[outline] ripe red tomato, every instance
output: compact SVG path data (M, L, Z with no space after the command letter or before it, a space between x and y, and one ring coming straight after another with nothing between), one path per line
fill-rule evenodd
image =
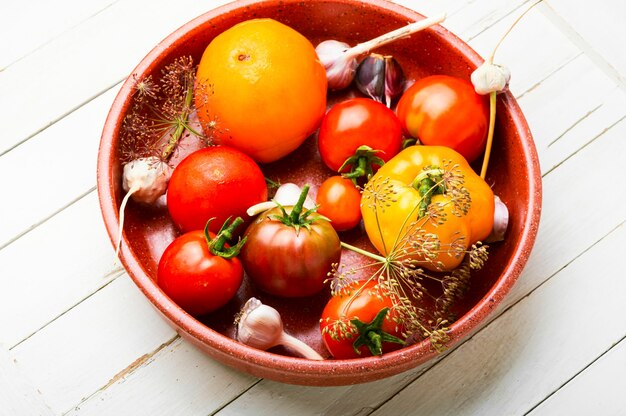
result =
M265 212L255 219L245 232L246 243L242 249L240 258L248 276L261 290L274 295L286 297L300 297L312 295L321 291L328 274L332 269L332 265L340 263L341 245L338 235L327 220L323 219L315 212L303 210L301 202L293 207L276 207ZM302 189L305 196L309 188L306 184Z
M216 218L210 225L210 230L215 233L229 216L248 218L246 211L250 206L267 200L268 192L263 173L257 164L248 156L238 150L224 146L215 146L202 149L190 154L174 169L168 186L167 199L168 210L175 224L184 231L202 230L210 218Z
M202 230L195 230L184 234L174 240L165 250L159 262L157 273L157 283L170 298L191 315L198 316L212 312L223 306L234 297L243 280L243 268L238 258L226 258L212 251L211 244ZM209 232L209 238L214 241L220 238Z
M402 144L402 129L399 121L394 112L382 104L367 98L353 98L334 105L323 118L318 137L318 148L323 161L331 169L338 172L346 160L354 155L360 146L365 146L378 151L375 156L385 162L400 151ZM380 166L380 164L370 161L370 165ZM354 168L358 167L356 162ZM348 172L350 168L346 166Z
M489 120L489 108L485 96L478 95L469 81L460 78L444 75L434 75L420 79L404 92L398 103L396 112L404 130L413 137L419 139L422 144L447 146L462 154L469 163L473 161L484 151Z
M399 349L404 345L401 325L397 324L394 319L397 315L395 311L392 298L385 294L380 289L375 281L355 282L342 290L341 294L332 297L324 308L320 322L320 328L324 344L333 357L339 359L357 358L377 355ZM387 314L382 313L385 308L389 308ZM354 322L355 319L361 322L357 326Z
M320 214L330 219L332 227L337 231L343 231L351 229L355 227L360 223L361 217L361 210L360 208L361 196L360 192L351 180L340 176L332 176L324 181L318 189L316 201L319 206L318 211Z

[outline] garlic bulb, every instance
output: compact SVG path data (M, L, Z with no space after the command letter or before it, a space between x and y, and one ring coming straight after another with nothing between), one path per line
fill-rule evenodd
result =
M471 81L477 94L484 95L494 92L505 92L511 77L511 72L507 67L491 63L487 60L471 74Z
M279 313L276 309L264 304L256 298L252 297L244 305L236 321L237 327L236 340L257 349L265 350L278 345L283 345L306 358L314 360L323 360L323 357L306 344L294 337L285 333L283 329L283 323Z
M378 54L372 53L364 59L358 66L355 80L357 88L363 93L369 96L376 101L383 103L390 108L392 100L401 94L404 90L404 86L405 80L403 71L396 59L391 56L385 56Z
M124 190L130 194L135 201L149 204L153 203L161 196L165 194L169 180L171 176L171 168L164 162L155 156L136 159L124 165L123 172L123 180L122 185Z
M250 216L254 216L277 206L276 202L284 206L294 206L298 200L302 190L299 186L293 183L285 183L278 188L274 197L271 201L262 202L254 205L247 209L247 214ZM315 207L316 203L308 194L303 205L304 208L311 209Z
M497 195L494 195L495 208L494 213L494 223L493 228L491 233L485 240L486 243L490 243L494 242L503 241L506 232L508 227L509 217L509 212L506 206Z

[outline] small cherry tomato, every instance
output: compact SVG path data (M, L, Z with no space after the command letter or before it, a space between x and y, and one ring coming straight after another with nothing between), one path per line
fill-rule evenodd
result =
M332 227L337 231L345 231L354 228L360 223L361 217L361 211L360 207L361 197L360 191L351 180L340 176L332 176L324 181L318 189L316 201L319 206L317 212L331 220Z
M353 98L334 105L323 118L318 137L318 148L323 161L331 169L338 172L346 173L352 171L349 177L353 178L371 175L376 168L399 152L402 146L402 129L399 121L394 112L382 104L367 98ZM364 147L371 152L360 154L345 164L348 159L354 157L358 149Z
M404 92L398 103L396 112L405 132L426 145L437 145L449 147L462 154L468 162L472 162L484 151L489 120L489 108L485 96L478 95L469 81L460 78L444 75L434 75L420 79Z
M267 200L268 193L264 176L258 165L248 156L238 150L224 146L214 146L198 150L188 156L174 169L168 186L167 199L168 210L175 224L183 231L202 230L210 218L216 218L211 222L210 229L214 233L230 216L248 218L246 211L250 206Z
M330 299L323 311L320 325L323 341L329 351L334 358L341 359L356 358L377 355L399 349L404 345L401 324L395 322L397 315L392 297L379 287L376 281L361 282L352 283Z
M241 252L240 258L248 276L257 287L266 292L277 296L290 297L300 297L312 295L324 289L324 283L334 264L339 264L341 253L341 245L338 235L329 223L313 210L308 210L301 208L310 186L304 185L299 201L292 207L276 207L261 214L246 230L245 236L247 240Z
M196 230L184 234L175 239L165 250L159 262L157 273L157 283L166 294L183 309L193 316L200 316L214 311L223 306L234 297L243 280L243 268L239 259L235 257L239 252L245 240L240 240L238 244L229 248L225 243L227 238L231 236L236 227L243 223L242 218L238 218L229 225L227 221L217 235L208 232L208 223L204 231Z

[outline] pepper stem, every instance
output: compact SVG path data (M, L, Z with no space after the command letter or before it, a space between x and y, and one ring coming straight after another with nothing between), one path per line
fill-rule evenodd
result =
M430 166L425 169L416 176L412 183L412 187L417 190L421 197L418 209L418 218L422 218L426 215L428 207L429 206L434 195L444 194L446 190L443 181L444 170L438 167Z
M215 218L209 219L205 225L204 234L211 254L227 259L230 259L238 255L248 237L240 238L236 245L230 247L226 247L226 242L230 241L233 237L234 232L238 226L242 224L245 221L240 217L238 217L230 224L231 217L229 217L223 224L221 228L218 232L215 238L211 238L209 231L209 225Z

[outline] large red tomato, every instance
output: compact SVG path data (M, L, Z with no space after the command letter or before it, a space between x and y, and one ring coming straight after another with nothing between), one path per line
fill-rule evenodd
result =
M484 151L489 120L489 108L485 96L478 95L469 81L460 78L444 75L434 75L420 79L404 92L398 103L396 111L404 130L410 135L426 145L439 145L449 147L463 155L469 163L474 160Z
M174 169L168 186L167 199L168 210L175 224L184 231L203 229L209 219L215 218L210 225L210 230L215 233L228 217L239 217L248 218L246 211L250 206L267 200L268 193L263 173L257 164L248 156L236 149L223 146L215 146L199 150L189 155Z
M239 251L241 243L233 247L225 246L225 237L221 233L217 235L200 230L196 230L184 234L174 240L165 250L159 262L157 274L157 283L170 298L191 315L198 316L212 312L226 304L230 299L234 297L243 280L243 268L238 258L234 257ZM242 221L238 218L229 229L230 234Z
M367 282L355 282L330 299L323 311L320 325L323 341L329 351L334 358L341 359L365 357L392 351L400 348L404 345L402 331L402 325L393 321L396 313L391 295L385 294L374 280Z
M402 130L399 120L393 112L383 104L367 98L353 98L334 105L327 113L322 121L319 132L318 141L319 152L325 164L331 169L338 172L347 159L353 157L361 146L366 146L377 152L372 155L386 162L399 152L402 146ZM366 169L381 165L374 160L361 160L357 157L355 163L350 164L353 170L361 168L360 176L367 176ZM341 173L350 172L350 166L346 166ZM360 163L365 164L360 168Z

